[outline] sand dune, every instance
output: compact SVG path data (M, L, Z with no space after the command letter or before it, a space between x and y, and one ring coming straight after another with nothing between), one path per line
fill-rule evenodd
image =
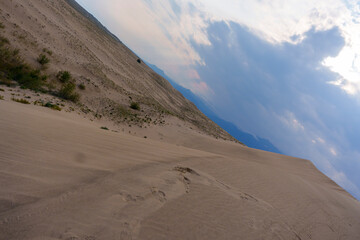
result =
M103 130L93 123L74 114L53 111L49 109L6 101L0 101L0 239L360 239L360 203L317 170L309 161L261 151L195 134L182 139L184 144L176 145Z
M1 37L8 39L8 47L20 48L20 55L28 65L47 75L48 94L38 93L16 87L1 87L0 112L0 240L24 239L34 240L63 239L67 240L158 239L268 239L300 240L311 239L360 239L360 203L340 187L316 169L310 161L248 148L234 141L231 136L208 119L168 83L144 64L136 62L138 57L81 10L74 10L74 1L59 1L36 0L28 1L13 0L0 2ZM56 78L59 70L71 71L74 83L86 86L81 92L80 104L58 99L56 92L64 85ZM36 60L39 54L47 54L51 62L45 67L40 65ZM61 105L62 111L55 111L38 102ZM141 105L141 110L129 108L133 100ZM32 104L21 104L10 99L22 98Z

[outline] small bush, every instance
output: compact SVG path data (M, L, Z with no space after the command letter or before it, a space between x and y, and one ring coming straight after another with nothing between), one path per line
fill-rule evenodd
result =
M3 23L1 21L0 23L0 29L4 29L5 27Z
M103 126L102 128L101 126L101 129L106 130L110 130L108 128Z
M9 75L10 79L12 79L19 83L23 89L24 88L29 89L37 91L44 91L43 87L46 82L47 76L45 75L41 75L40 71L31 69L28 65L22 64L21 65L14 67L9 70L11 70Z
M25 99L20 99L12 98L13 101L24 104L30 104L30 102Z
M86 86L82 83L78 85L79 89L81 90L85 90L86 87L84 87Z
M4 92L6 91L2 88L0 88L0 91Z
M23 88L44 92L44 87L46 83L47 75L42 75L40 71L34 69L28 65L24 63L23 59L19 55L19 50L9 47L11 46L4 45L10 43L7 39L0 36L0 84L4 84L8 86L15 86L16 82Z
M37 60L40 64L44 66L45 65L49 63L50 61L49 57L48 59L46 55L42 54L40 54L38 58L37 59Z
M70 73L67 71L59 71L57 75L57 78L60 82L65 83L69 82L71 79L72 78Z
M1 96L0 94L0 100L4 100L4 96Z
M140 110L140 106L139 103L135 102L133 102L130 104L130 108L134 109L135 110Z
M10 43L8 39L4 37L0 36L0 46L2 46L6 44L9 44Z
M58 105L54 104L50 103L52 102L48 102L43 106L46 107L47 107L54 110L61 111L62 110Z
M64 84L60 90L58 96L66 100L69 100L73 102L78 102L80 97L78 93L75 92L76 85L74 83L70 82L65 84Z
M14 49L12 53L14 57L18 56L18 55L20 51L19 49Z
M43 52L47 53L50 57L52 55L52 51L47 49L48 48L43 48Z

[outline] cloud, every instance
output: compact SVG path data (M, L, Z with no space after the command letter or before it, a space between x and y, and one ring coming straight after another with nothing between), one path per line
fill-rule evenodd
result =
M161 1L141 0L124 1L106 0L102 1L90 0L78 0L127 45L146 60L162 68L172 79L205 98L223 118L236 123L239 127L256 135L270 139L283 152L290 155L311 159L318 167L352 193L360 197L358 186L360 186L360 154L357 146L360 141L360 107L360 44L359 23L360 12L358 0L306 0L302 1L264 0L259 1L247 0L242 1L234 0L165 0Z
M246 0L242 1L234 0L174 0L154 1L144 0L122 1L108 0L104 1L88 0L79 0L79 2L92 12L129 46L145 59L162 68L169 76L182 85L190 87L193 81L187 78L179 69L189 67L194 64L204 64L203 60L192 46L192 42L208 46L211 44L207 30L209 25L214 22L236 23L245 26L258 37L272 44L295 43L302 42L309 30L318 31L324 31L336 27L344 38L346 45L338 55L329 55L321 64L338 73L341 80L336 82L337 86L349 94L360 96L360 35L358 35L360 10L357 0L305 0L300 2L295 0L283 1L284 0L260 1ZM243 65L250 64L244 60Z
M126 1L121 1L109 0L105 1L85 0L79 0L79 2L97 17L109 30L115 34L129 47L138 53L141 57L150 62L157 65L166 71L168 75L177 81L189 86L193 79L188 79L187 72L180 71L196 63L201 65L202 61L198 54L192 47L191 41L205 45L209 44L205 30L207 26L206 19L201 12L194 10L193 4L189 3L184 3L173 0L157 1L138 0Z
M276 44L271 43L255 34L247 27L234 22L213 22L207 30L211 44L206 46L194 43L194 47L204 61L205 65L197 65L196 69L201 79L205 80L209 87L215 90L211 102L217 113L253 134L271 139L274 145L287 154L312 160L320 170L327 174L348 190L355 195L360 196L358 190L353 186L360 186L360 178L344 165L355 165L360 171L360 166L356 165L358 148L355 143L360 142L359 136L360 128L356 122L360 120L360 111L353 110L358 108L358 103L337 87L328 83L337 80L340 76L322 64L323 60L331 56L336 56L346 44L340 29L336 27L320 31L313 27L306 32L301 42ZM346 152L354 152L351 156L346 156Z
M279 117L280 121L281 121L291 129L297 131L302 130L300 131L304 131L305 129L305 128L295 116L293 112L287 111L285 115L286 116L281 116Z

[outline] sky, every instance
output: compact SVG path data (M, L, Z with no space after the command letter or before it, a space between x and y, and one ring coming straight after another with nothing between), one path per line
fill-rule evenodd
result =
M280 151L286 154L311 160L319 169L358 199L360 199L360 25L360 1L348 0L241 0L109 0L77 0L81 5L91 13L122 41L142 58L160 68L176 82L202 98L222 118L233 123L241 129L261 137L269 139Z

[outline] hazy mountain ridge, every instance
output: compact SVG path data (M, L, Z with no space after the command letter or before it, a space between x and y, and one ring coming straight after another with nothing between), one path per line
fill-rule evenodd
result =
M258 149L272 152L277 153L281 153L281 151L276 148L269 140L250 134L239 129L236 125L217 116L206 104L201 98L197 96L188 89L183 87L178 84L165 74L165 72L156 66L149 63L147 63L153 70L166 79L172 84L172 86L185 96L189 100L195 104L198 108L201 111L208 117L217 124L234 137L241 142L250 147Z

